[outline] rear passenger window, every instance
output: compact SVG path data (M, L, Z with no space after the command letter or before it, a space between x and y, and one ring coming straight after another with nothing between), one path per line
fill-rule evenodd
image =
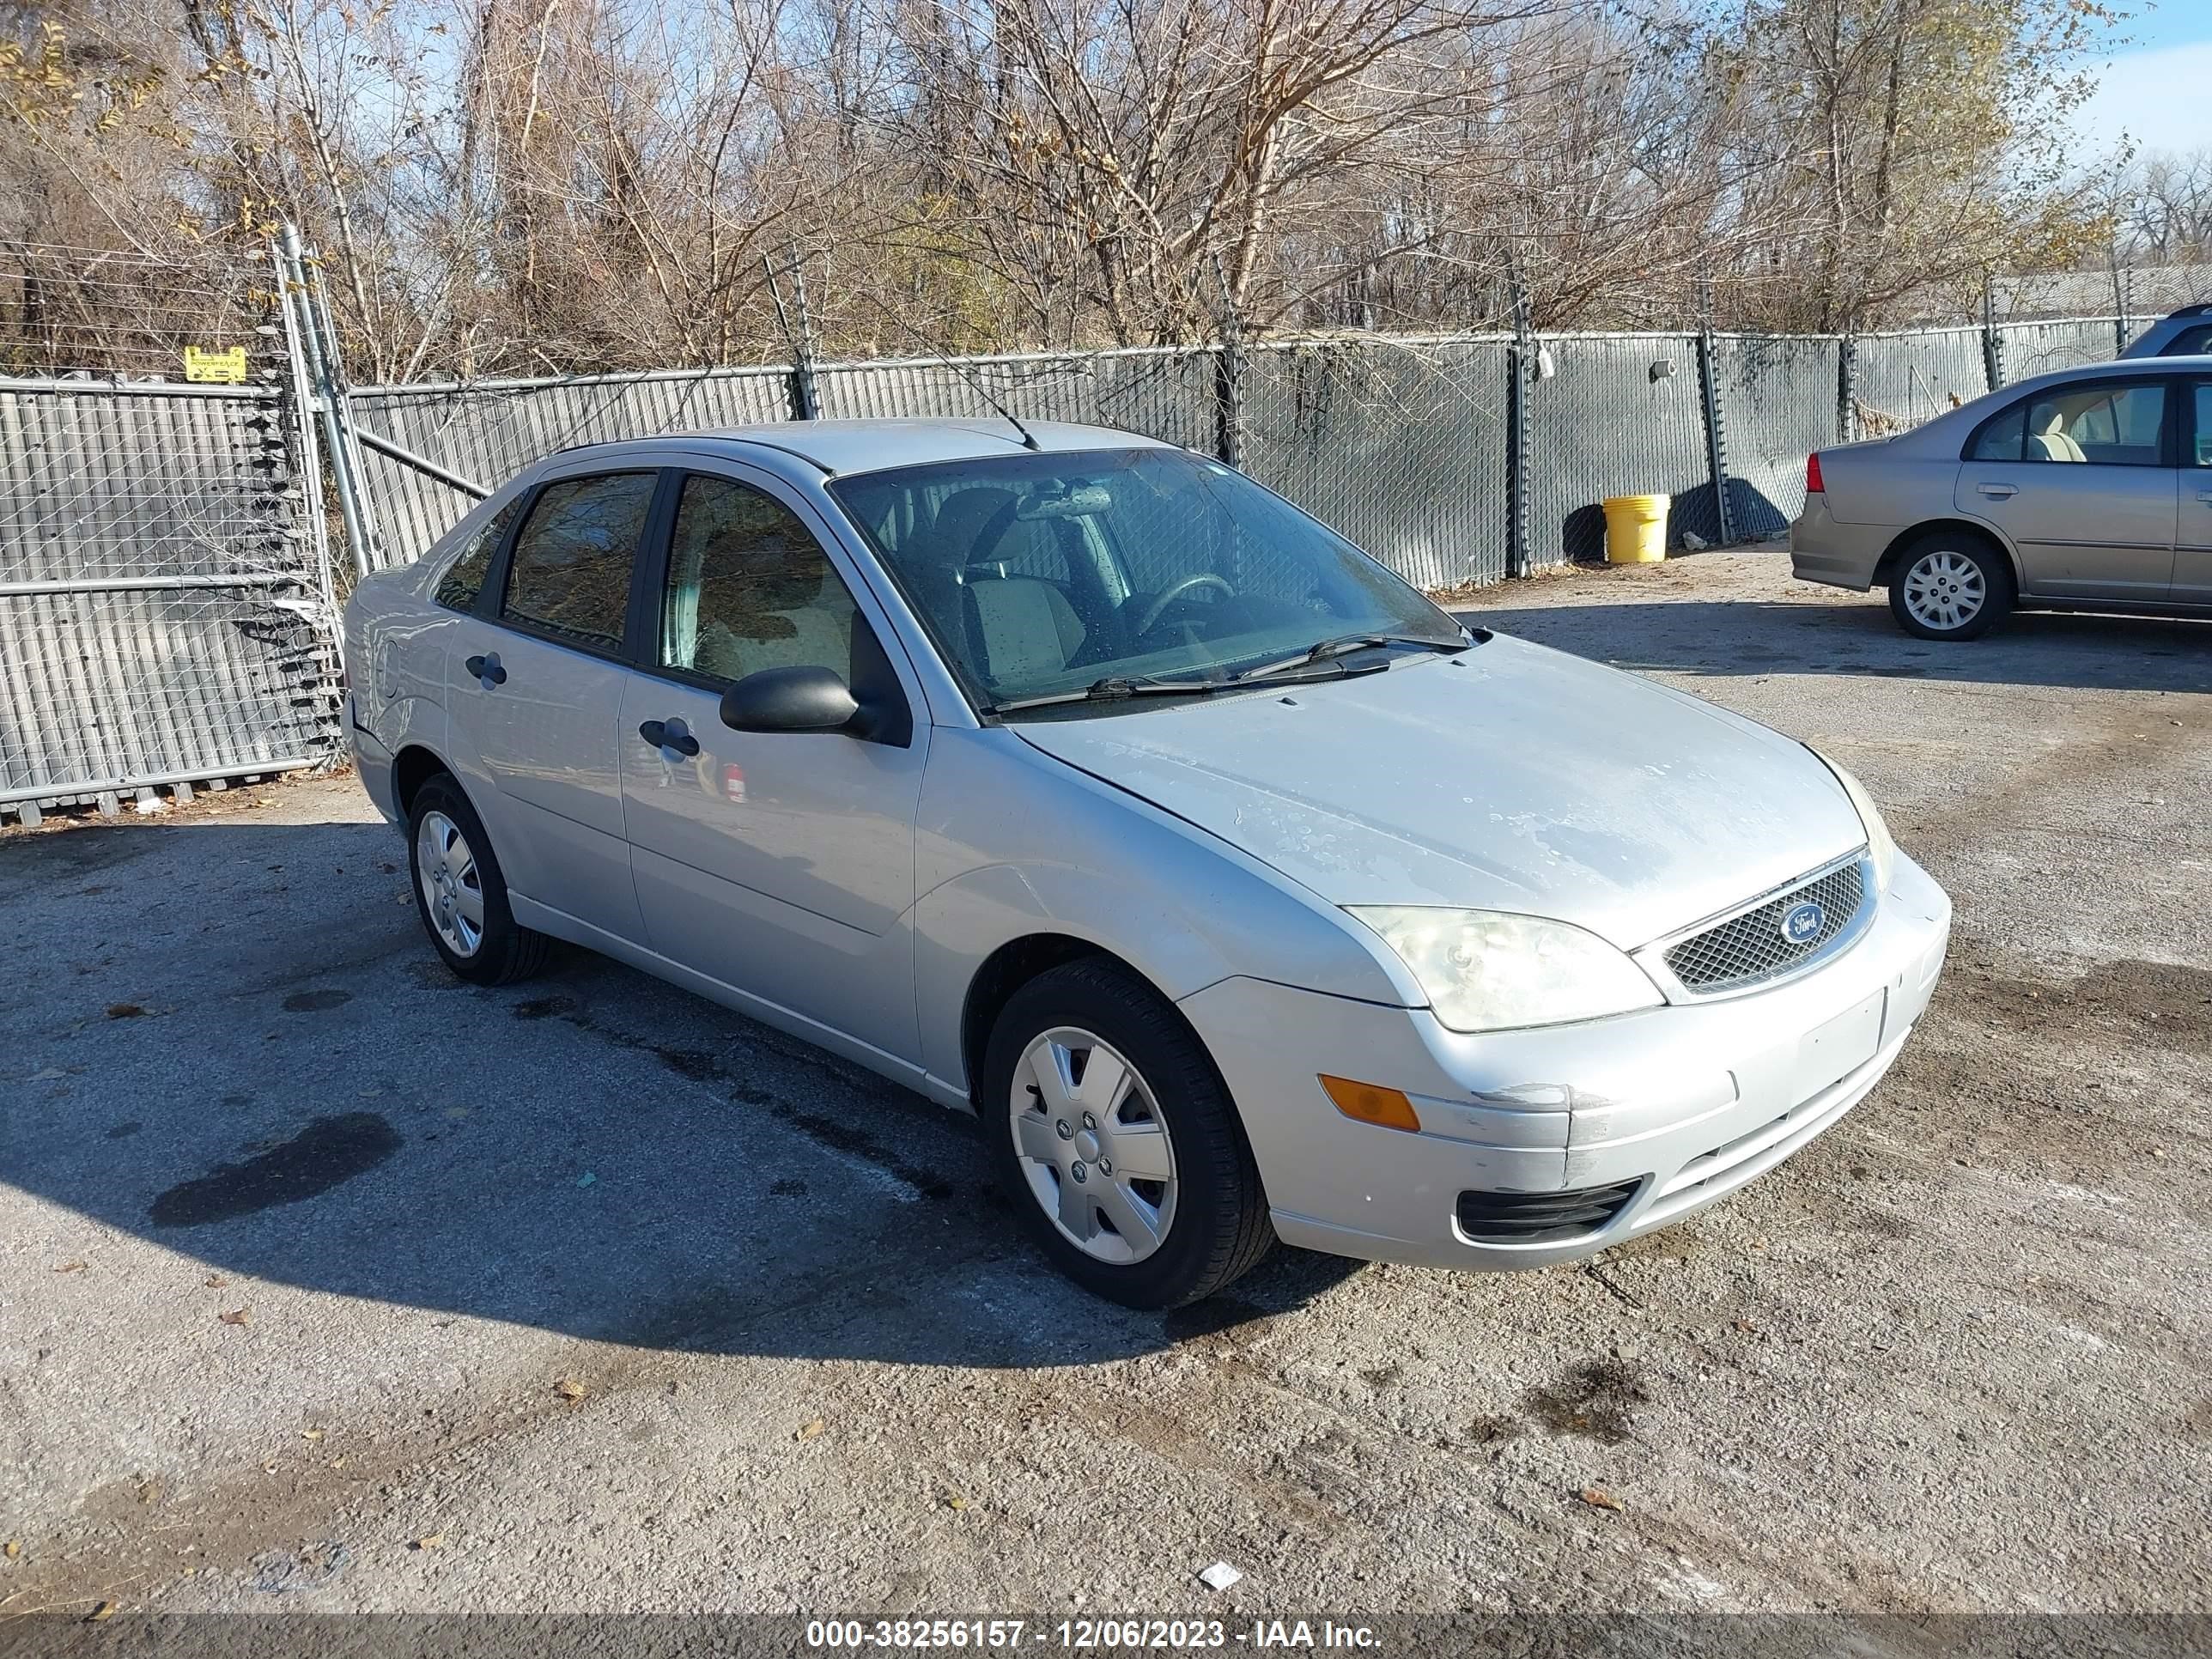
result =
M655 490L655 473L633 472L560 481L540 492L515 542L501 616L590 648L617 650L622 644L633 565Z
M465 612L474 610L488 572L490 562L514 517L520 497L489 518L469 537L460 554L447 568L433 593L435 603L447 609Z
M1971 461L1997 462L2019 462L2024 458L2026 404L2018 404L1993 419L1981 429L1967 458Z

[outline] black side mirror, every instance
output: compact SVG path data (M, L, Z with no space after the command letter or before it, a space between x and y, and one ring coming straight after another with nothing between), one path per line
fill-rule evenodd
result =
M762 732L827 732L849 730L860 711L859 703L843 679L827 666L799 665L761 670L736 681L724 693L720 711L722 722L736 731Z

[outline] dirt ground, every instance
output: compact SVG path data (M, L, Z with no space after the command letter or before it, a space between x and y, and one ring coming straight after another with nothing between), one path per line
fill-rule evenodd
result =
M2203 1493L2212 1486L2208 1109L2212 1070L2212 625L2029 617L1965 647L1910 641L1872 599L1793 586L1771 551L1513 584L1467 602L1468 618L1645 672L1813 740L1857 771L1958 906L1952 966L1893 1074L1832 1134L1716 1209L1591 1266L1500 1278L1373 1268L1286 1252L1223 1300L1162 1319L1092 1303L1039 1264L991 1193L969 1124L696 999L587 956L508 990L459 986L428 949L405 890L404 847L343 775L232 793L159 817L0 834L13 971L0 1010L0 1620L39 1611L654 1609L1250 1614L1378 1609L2203 1610L2212 1600ZM1193 1578L1218 1559L1246 1575L1222 1594Z

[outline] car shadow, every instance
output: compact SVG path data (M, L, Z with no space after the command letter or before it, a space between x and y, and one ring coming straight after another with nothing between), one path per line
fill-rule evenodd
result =
M1614 600L1595 588L1590 602L1528 606L1479 605L1453 608L1457 618L1626 669L1696 676L1835 675L2110 690L2212 690L2212 623L2071 613L2017 612L1978 641L1948 643L1919 640L1899 628L1880 596L1808 601Z
M431 952L408 894L404 838L378 823L286 824L185 818L0 838L0 897L31 938L64 941L0 1016L12 1109L0 1182L157 1249L132 1271L174 1271L177 1285L270 1283L641 1348L986 1367L1071 1365L1121 1358L1290 1312L1345 1279L1356 1264L1286 1249L1222 1297L1164 1317L1097 1302L1049 1267L988 1172L975 1122L717 1006L603 958L573 951L541 980L491 989L456 981Z

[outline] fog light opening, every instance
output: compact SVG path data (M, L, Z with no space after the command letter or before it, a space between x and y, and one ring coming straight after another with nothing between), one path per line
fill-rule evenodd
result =
M1419 1133L1421 1126L1409 1098L1402 1091L1326 1074L1319 1074L1319 1080L1330 1100L1342 1114L1358 1121L1402 1131Z

